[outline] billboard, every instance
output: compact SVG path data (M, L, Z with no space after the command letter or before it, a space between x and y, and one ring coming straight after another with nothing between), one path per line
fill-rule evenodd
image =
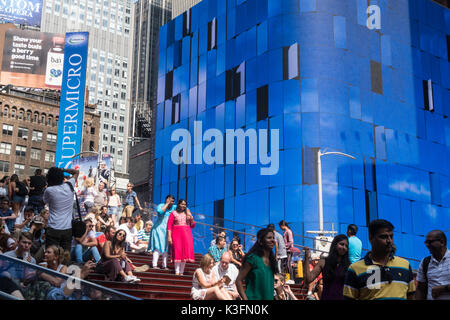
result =
M71 32L66 34L65 39L65 49L62 84L61 89L60 107L59 116L57 142L57 147L55 163L56 167L69 167L74 157L81 152L85 91L86 74L89 32Z
M98 160L99 156L97 155L89 157L81 158L74 159L71 164L71 168L79 170L79 176L76 182L75 190L79 196L81 210L84 211L85 210L84 205L85 196L83 194L84 189L85 181L90 178L94 179L95 186L102 182L108 187L111 176L111 162L112 160L109 154L104 154L106 155L102 155L102 159L99 164Z
M41 27L40 26L41 22L42 10L42 0L0 0L0 20L4 23L10 22L10 23Z
M0 83L5 85L10 84L15 86L58 89L61 87L64 56L64 35L60 34L47 33L9 28L5 32L0 78Z

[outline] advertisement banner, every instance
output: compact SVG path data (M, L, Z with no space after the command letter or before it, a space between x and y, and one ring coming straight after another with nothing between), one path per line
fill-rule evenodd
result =
M64 58L64 35L16 29L7 29L5 32L0 78L0 83L4 85L11 84L15 86L58 89L61 87Z
M72 32L66 33L65 42L65 49L63 73L61 92L56 155L55 166L69 168L74 157L81 152L85 91L86 73L88 46L89 32Z
M111 158L109 154L104 154L106 155L102 155L102 159L99 164L97 155L89 157L79 158L73 160L71 164L71 168L79 170L79 175L75 188L79 197L82 212L86 211L85 210L84 206L85 196L85 191L87 188L87 186L93 184L97 186L101 182L105 183L105 186L108 187L110 179L111 162Z
M0 20L4 23L10 22L11 23L32 26L40 27L41 22L42 10L42 0L0 0Z

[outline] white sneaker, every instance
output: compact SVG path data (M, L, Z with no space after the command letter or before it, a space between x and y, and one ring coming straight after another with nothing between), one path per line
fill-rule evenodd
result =
M136 279L132 276L127 275L124 279L125 282L134 282L135 280Z
M134 277L134 281L132 282L139 282L142 280L140 279L135 276L132 277Z

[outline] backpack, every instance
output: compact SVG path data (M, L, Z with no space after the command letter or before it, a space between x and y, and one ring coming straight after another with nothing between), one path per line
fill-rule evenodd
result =
M18 196L23 197L28 195L28 190L25 184L19 181L16 182L16 186L19 190L16 193Z

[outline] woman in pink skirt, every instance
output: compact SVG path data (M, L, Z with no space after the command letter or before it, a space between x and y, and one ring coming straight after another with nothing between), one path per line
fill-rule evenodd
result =
M183 275L186 262L195 263L193 238L191 228L195 228L195 222L192 215L187 207L187 202L182 199L178 201L176 210L171 213L167 224L168 236L168 242L171 247L171 258L175 265L175 271L176 275Z

